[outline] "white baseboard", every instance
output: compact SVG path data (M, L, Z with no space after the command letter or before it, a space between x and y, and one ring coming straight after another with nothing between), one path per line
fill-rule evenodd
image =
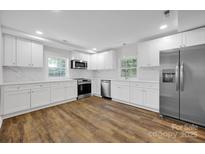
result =
M150 108L143 106L138 105L127 102L122 101L117 99L111 99L114 101L125 104L139 108L147 110L154 112L155 112L159 113L159 110Z
M1 128L3 121L2 117L0 115L0 128Z
M50 107L55 106L62 104L71 102L76 100L76 98L73 98L71 99L59 102L53 103L43 106L31 109L18 112L5 115L2 117L1 116L2 120L3 122L3 119L5 119L20 115L35 111L43 109Z

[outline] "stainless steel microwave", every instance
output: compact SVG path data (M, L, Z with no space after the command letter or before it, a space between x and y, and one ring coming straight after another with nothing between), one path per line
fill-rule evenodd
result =
M87 61L75 60L71 60L71 69L87 69Z

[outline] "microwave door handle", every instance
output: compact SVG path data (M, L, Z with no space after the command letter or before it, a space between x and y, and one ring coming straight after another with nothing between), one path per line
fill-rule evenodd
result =
M175 70L175 77L176 87L176 91L180 90L179 89L179 63L177 63Z
M184 91L184 63L182 60L180 68L180 85L181 91Z

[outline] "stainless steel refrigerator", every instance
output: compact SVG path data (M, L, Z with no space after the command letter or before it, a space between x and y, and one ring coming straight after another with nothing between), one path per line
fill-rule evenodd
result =
M160 51L160 114L196 124L203 126L205 126L205 47L204 45L198 46L182 48L173 50Z

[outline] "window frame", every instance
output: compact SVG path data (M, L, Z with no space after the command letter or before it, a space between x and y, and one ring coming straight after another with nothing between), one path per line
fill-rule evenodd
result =
M120 58L119 63L119 67L120 73L119 71L120 78L125 79L123 78L128 79L132 79L137 78L137 72L138 68L137 63L137 57L135 56L128 56ZM121 64L122 61L125 60L125 58L127 62L128 59L135 59L136 61L136 67L130 67L130 68L126 66L127 67L122 67ZM130 77L128 76L127 75L127 71L130 69L136 69L136 74L135 75ZM122 70L126 70L126 74L125 72L126 75L125 76L121 76L122 74Z
M47 72L46 70L47 74L47 78L50 79L60 79L67 78L68 77L68 73L69 63L68 64L69 59L67 57L55 56L47 56L46 60L46 64ZM65 61L65 76L49 76L49 71L48 60L49 58L64 59Z

